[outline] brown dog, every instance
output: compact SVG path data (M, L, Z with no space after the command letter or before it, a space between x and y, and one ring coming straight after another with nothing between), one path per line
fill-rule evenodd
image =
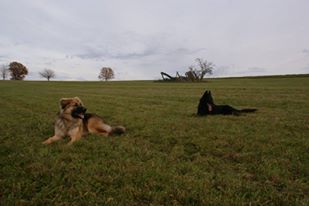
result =
M121 134L125 132L125 128L122 126L111 127L111 126L104 123L103 119L99 116L95 114L86 113L86 109L81 100L77 97L72 98L62 98L60 101L60 111L56 120L55 125L55 134L42 143L45 144L50 144L61 139L66 136L69 136L71 139L68 144L71 144L89 133L102 135L104 136L108 136L112 134Z

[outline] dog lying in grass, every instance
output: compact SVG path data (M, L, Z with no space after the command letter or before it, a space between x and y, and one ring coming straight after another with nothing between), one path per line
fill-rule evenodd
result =
M87 110L82 102L78 97L72 98L62 98L59 103L60 110L56 119L54 132L55 131L54 135L43 142L43 144L50 144L61 139L66 136L69 136L71 139L69 143L70 144L80 139L84 136L90 133L105 136L109 136L113 134L121 134L125 132L125 128L122 126L117 126L113 127L105 123L101 117L93 113L86 113L86 109Z
M248 113L257 111L257 109L242 109L240 110L236 109L229 105L216 105L213 100L211 93L211 91L206 90L203 96L201 98L198 107L197 115L201 116L210 115L219 115L217 114L226 115L239 115L242 113Z

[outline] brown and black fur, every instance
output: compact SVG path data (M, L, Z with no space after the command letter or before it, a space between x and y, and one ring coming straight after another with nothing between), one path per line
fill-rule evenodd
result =
M217 105L215 104L211 94L211 91L207 91L207 89L201 98L198 106L197 115L201 116L210 115L219 115L217 114L226 115L240 115L241 113L245 113L254 112L258 109L242 109L240 110L236 109L229 105Z
M62 98L59 103L60 111L57 118L55 122L55 128L54 135L42 143L45 144L50 144L56 141L60 140L66 136L69 136L71 139L69 143L70 144L80 139L89 133L96 134L104 136L108 136L114 134L121 134L125 132L125 128L123 126L119 126L113 127L107 124L105 124L102 118L96 114L86 113L86 109L81 100L77 97L72 98Z

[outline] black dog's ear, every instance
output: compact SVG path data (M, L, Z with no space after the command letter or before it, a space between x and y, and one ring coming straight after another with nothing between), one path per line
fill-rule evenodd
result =
M208 90L206 90L202 96L201 98L203 98L203 99L207 97L208 93Z

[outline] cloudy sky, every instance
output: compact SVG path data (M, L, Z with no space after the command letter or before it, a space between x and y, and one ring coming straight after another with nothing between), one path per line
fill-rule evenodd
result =
M108 66L114 69L117 80L146 79L159 79L161 70L174 75L177 71L183 74L198 56L213 62L216 66L213 76L236 76L309 73L309 0L157 0L153 1L143 0L89 0L85 1L73 0L0 0L0 65L7 64L12 61L22 62L29 70L28 80L40 79L38 72L44 69L52 69L56 72L58 80L96 80L101 67Z

